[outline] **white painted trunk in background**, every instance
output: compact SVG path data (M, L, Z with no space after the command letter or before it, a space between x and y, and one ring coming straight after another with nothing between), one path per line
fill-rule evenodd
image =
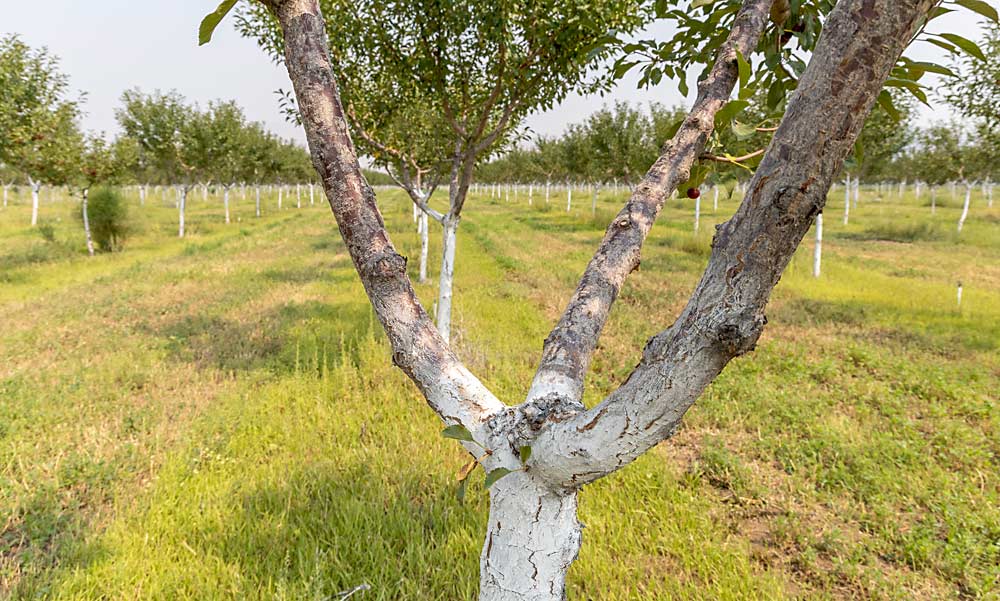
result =
M439 294L437 306L437 328L445 342L450 342L450 330L452 307L453 286L458 220L452 217L447 217L443 223L442 256L442 264L439 277Z
M187 195L188 191L185 186L180 192L180 197L178 202L179 218L179 237L182 238L185 236L185 212Z
M933 186L931 188L931 214L934 215L936 211L936 203L937 187Z
M419 223L419 230L421 243L421 247L419 267L419 282L423 283L427 281L427 266L429 247L429 236L428 227L429 219L427 214L421 211Z
M717 186L713 186L713 213L717 212L718 208L718 204L719 192Z
M310 183L309 186L309 198L310 206L313 206L314 202L314 184Z
M145 202L146 194L146 186L139 186L139 192L140 206L144 206Z
M533 203L533 184L529 184L528 195L528 203L530 207Z
M39 207L39 196L41 187L41 183L33 181L29 177L29 182L32 192L32 209L31 226L37 226Z
M694 232L697 233L700 228L700 204L701 198L700 193L695 200L694 221Z
M823 217L822 213L817 213L815 221L815 242L813 262L813 274L816 278L820 277L821 273L822 243L823 235Z
M858 205L860 190L860 183L859 178L855 178L853 183L854 189L854 196L853 209L857 209Z
M845 200L844 209L843 224L848 226L849 220L850 207L851 187L851 177L848 175L845 182Z
M958 222L957 227L957 231L961 232L964 226L964 223L968 215L970 204L972 189L973 187L970 183L967 187L966 193L963 205L963 209Z
M225 223L228 224L230 223L230 217L229 194L229 189L227 186L224 190L224 199L225 219Z
M545 203L549 205L550 193L550 185L547 181L546 185L545 196Z
M255 213L257 218L261 217L261 204L260 191L260 187L258 184L255 188Z
M93 244L91 231L89 221L88 204L89 190L84 189L82 193L82 215L85 233L86 243L89 256L94 256L95 253Z
M3 206L5 209L8 205L8 194L9 184L5 184L3 187Z
M515 472L505 477L490 488L490 508L486 537L480 559L481 576L480 601L551 601L555 599L565 599L565 582L568 569L577 556L582 542L582 527L577 518L577 498L575 493L556 492L523 472Z
M282 208L283 202L283 186L279 186L278 189L278 198L277 205L279 210L283 209Z
M296 184L296 207L297 209L301 209L301 186L300 184Z
M572 190L571 186L567 186L567 212L570 212L571 208L572 194Z
M598 185L593 187L592 202L592 215L596 214L596 206L599 189Z

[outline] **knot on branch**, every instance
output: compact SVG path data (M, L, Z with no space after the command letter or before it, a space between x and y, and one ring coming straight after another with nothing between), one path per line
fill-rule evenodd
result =
M717 325L713 330L713 341L719 346L722 351L731 357L735 357L753 351L767 321L766 316L757 313L737 315Z
M359 266L359 270L364 278L384 278L405 273L408 259L393 250L389 250L369 255Z

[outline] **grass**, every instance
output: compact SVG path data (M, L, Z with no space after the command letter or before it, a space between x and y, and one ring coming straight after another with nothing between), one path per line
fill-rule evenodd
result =
M387 347L325 206L278 211L269 195L263 219L254 219L252 199L235 198L234 224L223 224L220 199L192 199L186 239L176 239L174 209L155 196L144 208L130 198L137 232L124 252L87 257L69 200L43 196L42 218L53 227L50 241L31 228L24 197L0 215L0 596L15 599L325 599L365 582L373 587L356 599L474 599L487 501L479 480L461 505L454 498L454 476L465 459L405 377L392 367ZM821 279L811 277L811 238L807 238L773 295L769 325L757 351L734 362L689 413L678 436L580 495L585 544L569 578L572 599L994 599L1000 597L1000 219L978 196L961 237L952 234L961 207L940 196L935 216L914 197L877 199L867 191L845 228L833 192ZM540 346L622 198L602 193L594 216L586 193L570 213L555 190L551 206L472 197L460 230L453 344L474 372L508 403L524 398ZM700 233L692 233L692 201L671 199L613 313L593 365L585 400L593 405L626 378L646 338L671 323L707 262L712 227L736 208L731 200L703 212ZM392 236L404 254L416 257L420 246L404 195L383 191L379 195ZM434 286L417 286L425 307L434 304ZM439 239L432 235L431 276L439 260ZM955 307L955 282L965 286L962 308Z

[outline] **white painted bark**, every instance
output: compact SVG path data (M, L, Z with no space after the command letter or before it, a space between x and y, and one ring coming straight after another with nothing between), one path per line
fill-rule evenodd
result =
M598 186L593 186L592 199L592 215L596 215L596 207L599 188Z
M931 215L934 215L936 211L936 205L937 187L932 185L931 190Z
M94 256L95 253L94 248L89 221L88 204L89 190L85 188L82 192L82 215L85 233L87 250L90 256Z
M957 230L960 234L963 228L969 212L971 197L973 186L972 184L967 184L966 191L962 212L958 221Z
M528 195L528 203L530 207L533 203L533 184L529 184Z
M186 201L188 193L188 188L185 186L179 189L179 199L178 203L179 217L179 238L183 238L185 235L185 217Z
M815 224L815 242L813 262L813 274L815 278L819 278L821 274L822 244L823 238L823 215L821 212L816 215Z
M718 208L718 203L719 195L718 186L713 186L713 213L717 212Z
M439 292L437 308L437 330L446 343L450 342L450 331L452 310L453 288L458 221L457 217L449 215L442 224L443 233L442 242L442 263L439 278Z
M255 184L255 213L257 218L261 217L261 207L260 186Z
M565 585L567 569L576 558L582 542L582 527L577 518L577 496L575 492L557 492L523 472L516 472L505 477L492 486L490 492L490 509L486 538L480 558L481 580L480 601L548 601L565 599Z
M8 192L10 185L11 184L4 184L3 187L3 206L5 209L8 205Z
M428 231L429 219L427 214L421 211L419 223L419 229L421 245L419 268L419 282L424 284L427 280L427 266L429 250L429 233Z
M279 210L283 209L282 208L283 202L283 186L279 186L278 189L278 196L277 205Z
M550 183L548 182L546 183L545 194L545 205L549 204L550 196Z
M31 226L33 227L37 225L39 209L39 196L41 187L41 183L34 180L29 177L29 185L32 191L32 207Z
M567 186L567 209L566 207L567 212L570 212L571 208L572 194L572 186Z
M139 192L140 206L144 206L147 191L145 185L140 185L139 188Z
M700 228L700 209L701 197L700 193L695 200L694 217L694 232L697 233Z
M301 184L296 183L296 207L297 209L301 209L302 204L301 203Z
M853 185L854 187L853 208L857 209L858 205L860 190L860 181L859 177L855 177Z
M224 201L225 219L225 223L228 224L231 222L230 217L230 209L229 198L230 190L228 186L224 188Z
M843 225L848 225L849 221L850 206L851 194L851 176L847 174L845 184L845 199L843 221Z
M958 282L957 287L957 294L956 298L957 302L957 308L961 308L963 289L962 282Z
M310 183L309 186L309 198L310 206L314 206L314 184Z

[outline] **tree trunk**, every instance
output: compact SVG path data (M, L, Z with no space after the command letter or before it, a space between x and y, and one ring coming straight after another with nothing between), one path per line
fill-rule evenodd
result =
M89 221L88 206L89 189L84 189L82 192L82 215L87 248L89 256L94 256L95 253L94 248Z
M969 212L971 196L973 185L968 183L965 188L967 188L962 211L957 226L957 232L961 232Z
M41 183L29 178L29 182L32 192L32 206L31 227L37 226L39 207L39 196L41 187Z
M932 185L931 190L931 215L934 215L936 211L936 203L937 187Z
M309 200L310 206L314 206L314 184L310 183L309 186Z
M229 197L230 191L229 187L224 187L224 201L225 219L225 223L228 224L230 223L230 212Z
M282 208L283 198L283 186L279 186L278 189L278 198L277 205L279 210L283 209Z
M179 215L179 238L183 238L185 235L185 217L186 201L188 193L188 188L184 186L179 189L179 199L178 203Z
M3 187L3 206L5 209L8 205L8 191L10 184L4 184Z
M819 278L821 274L822 242L823 238L823 215L821 212L816 215L815 224L815 242L813 262L813 274L815 278Z
M596 207L599 188L597 185L593 186L592 201L592 215L596 215Z
M255 214L257 218L261 217L261 206L260 189L260 185L255 185Z
M567 212L570 212L571 208L572 194L572 186L568 184L567 189Z
M697 233L700 228L700 208L701 196L700 194L695 198L694 219L694 232Z
M140 206L144 206L145 202L146 192L146 186L140 184L139 188L139 192Z
M848 226L849 220L850 207L851 197L851 176L848 174L845 181L845 200L844 209L843 224Z
M716 213L718 209L718 202L719 194L717 185L713 185L713 213Z
M296 186L296 207L297 209L301 209L301 185L297 183Z
M856 177L854 180L854 195L853 208L857 209L858 205L860 189L860 178Z
M533 184L529 184L528 195L528 203L530 207L533 203Z
M438 331L445 342L450 342L450 332L453 294L453 285L457 236L457 231L459 220L458 216L448 215L442 225L443 230L442 247L442 261L439 279L439 291L437 309L437 327Z
M577 518L577 496L575 492L557 492L523 472L514 472L494 484L490 490L490 507L486 538L480 558L481 580L479 601L549 601L565 599L566 573L577 556L582 540L582 527Z
M429 231L428 233L429 218L427 214L421 211L421 215L419 225L421 244L419 271L419 282L424 284L427 280L427 268L429 245Z

